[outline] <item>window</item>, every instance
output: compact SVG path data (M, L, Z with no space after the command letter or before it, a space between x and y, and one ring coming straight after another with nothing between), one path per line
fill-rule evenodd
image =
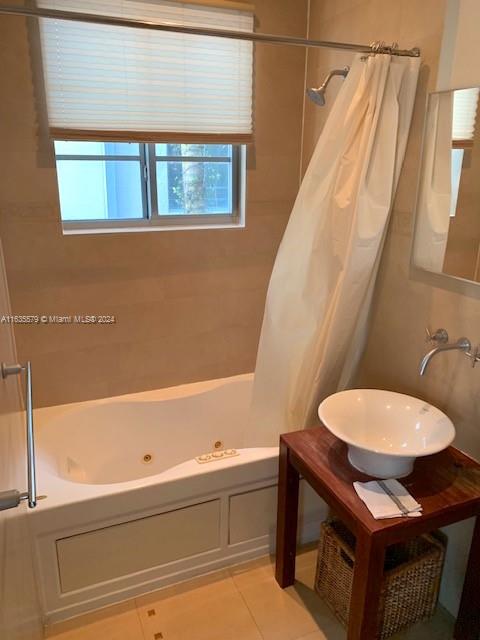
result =
M125 142L56 141L55 146L61 215L65 230L102 229L201 226L240 226L243 221L241 213L242 183L241 176L243 152L239 145L219 144L141 143Z
M452 138L451 165L451 191L450 216L455 218L460 187L462 170L465 152L473 147L475 131L478 102L480 88L469 88L453 91L453 95Z
M253 140L253 43L248 41L72 21L44 17L40 22L44 79L50 134L55 143L62 221L66 232L90 229L145 228L242 225L243 146ZM254 29L253 4L237 0L233 2L144 0L36 0L42 8L197 27L213 27L248 32Z

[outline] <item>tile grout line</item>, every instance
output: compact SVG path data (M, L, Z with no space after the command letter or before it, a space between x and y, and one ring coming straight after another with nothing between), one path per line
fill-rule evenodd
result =
M234 584L236 589L240 595L254 622L256 627L258 630L262 639L265 640L265 637L256 621L255 617L248 604L242 592L236 583L231 572L231 567L226 568ZM296 635L289 640L301 640L317 632L317 630L313 631L309 632L305 635L302 631L301 635ZM322 631L319 627L318 631L320 632ZM272 578L275 580L275 577ZM297 580L297 578L294 579Z
M135 607L135 609L140 626L141 631L143 640L149 640L147 637L142 620L137 602L137 598L135 597L132 599Z
M309 48L305 47L304 68L304 84L303 89L302 112L300 147L299 172L299 190L301 186L304 166L304 157L303 159L305 143L305 123L306 101L306 94L308 74ZM311 4L311 0L307 0L306 38L310 38L310 26Z
M242 592L236 583L231 572L231 567L226 568L234 584L235 588L240 595L254 622L256 627L258 630L262 639L265 640L265 637L257 623L256 619L247 602ZM301 640L301 638L305 637L305 634L301 633L303 634L290 639L291 640ZM316 633L314 631L310 633ZM272 578L275 580L275 577ZM275 563L270 563L273 564ZM306 634L309 635L311 634Z
M230 577L237 592L240 596L258 632L261 639L265 640L265 637L262 632L256 620L254 615L249 606L242 592L239 588L235 581L231 572L231 568L229 566L227 569Z

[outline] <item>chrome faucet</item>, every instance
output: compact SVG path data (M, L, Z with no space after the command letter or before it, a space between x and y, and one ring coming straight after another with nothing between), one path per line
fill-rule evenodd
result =
M465 337L459 338L455 343L448 343L448 334L445 329L440 329L431 335L427 329L427 341L436 342L437 346L430 350L422 359L420 363L419 372L421 376L425 375L427 367L433 357L439 353L444 351L457 350L464 352L469 357L473 358L473 367L477 359L477 353L473 354L471 351L471 343L469 339Z

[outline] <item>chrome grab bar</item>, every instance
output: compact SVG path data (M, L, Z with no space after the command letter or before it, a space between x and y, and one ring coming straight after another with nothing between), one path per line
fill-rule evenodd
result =
M32 387L32 377L31 362L27 361L25 365L17 364L7 365L4 361L1 365L1 372L4 379L11 375L20 375L23 370L25 373L25 398L26 420L27 460L27 492L21 493L15 490L8 492L4 492L7 502L9 502L8 506L2 507L0 499L0 509L18 506L20 500L27 500L29 508L34 508L37 504L36 477L35 454L34 429L33 416Z

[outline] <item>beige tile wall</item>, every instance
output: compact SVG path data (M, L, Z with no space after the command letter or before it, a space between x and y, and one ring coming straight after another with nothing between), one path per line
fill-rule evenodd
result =
M480 294L478 288L449 282L443 278L435 278L410 271L410 254L426 92L434 90L443 23L445 4L444 0L394 0L312 0L311 37L369 42L378 39L397 41L404 47L419 46L422 51L423 64L409 143L379 275L368 343L356 384L360 386L386 388L423 397L443 409L455 422L457 429L456 445L480 459L480 370L471 368L468 361L459 353L441 354L430 366L424 379L418 375L418 363L426 348L424 328L446 327L454 340L461 335L469 336L474 343L480 342ZM449 529L450 545L442 591L442 601L455 613L462 581L471 527L459 525ZM321 52L308 57L308 83L317 83L332 66L347 64L351 56L341 53ZM306 105L304 167L329 110ZM339 82L329 90L330 107Z
M13 310L16 314L116 314L116 326L16 326L19 357L32 359L35 378L35 402L42 406L113 395L253 371L267 284L276 251L298 189L303 99L305 53L302 49L258 45L255 54L255 106L256 140L248 155L247 229L239 230L190 231L62 237L59 221L58 200L51 145L42 133L44 121L41 94L34 82L38 59L32 66L26 20L13 17L0 18L0 59L2 71L2 99L0 103L0 180L0 230L4 243ZM257 30L302 36L306 33L307 0L255 0Z
M27 516L27 506L23 503L18 508L0 511L0 638L11 640L20 640L25 637L31 640L41 640L43 633L40 607L33 567L33 556ZM26 488L25 417L19 380L15 375L4 380L0 378L0 491L17 489L23 492ZM10 363L17 360L12 327L7 324L0 324L0 361ZM0 316L11 314L8 288L5 273L2 245L0 240Z

